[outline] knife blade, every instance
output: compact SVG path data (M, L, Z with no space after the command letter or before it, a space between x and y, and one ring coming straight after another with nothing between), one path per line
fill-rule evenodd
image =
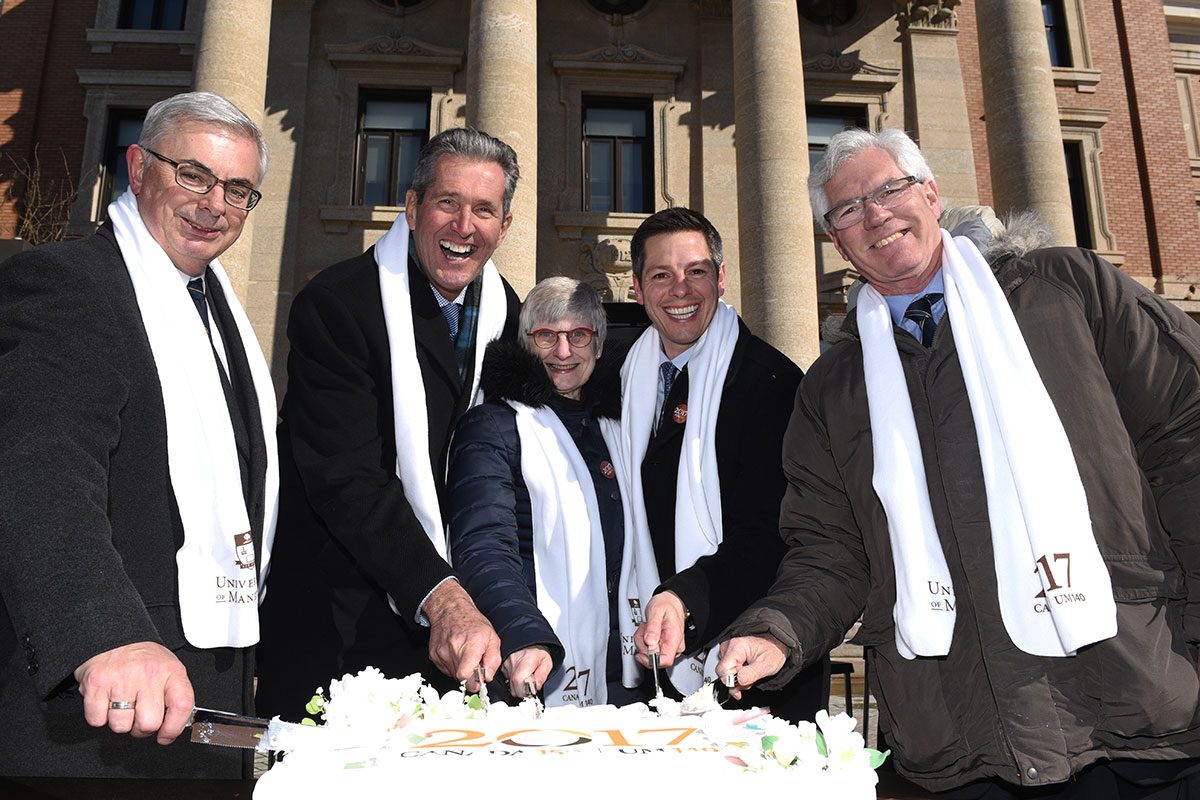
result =
M474 677L478 685L477 694L485 711L490 707L490 703L483 665L475 668Z
M196 743L247 749L259 749L270 725L270 721L266 719L236 714L213 709L194 707L188 723L191 727L191 741Z

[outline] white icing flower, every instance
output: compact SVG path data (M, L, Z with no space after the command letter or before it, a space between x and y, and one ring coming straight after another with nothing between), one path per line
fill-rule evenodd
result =
M853 718L843 713L833 717L829 716L828 712L822 709L816 713L816 724L820 728L825 740L828 755L827 760L830 769L841 770L852 770L869 769L870 763L869 755L864 749L864 739L856 730L857 723Z

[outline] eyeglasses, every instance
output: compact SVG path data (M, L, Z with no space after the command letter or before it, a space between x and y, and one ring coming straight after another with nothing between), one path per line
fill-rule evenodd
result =
M595 334L595 330L585 327L581 327L570 330L555 330L544 328L533 330L527 334L539 349L550 349L556 346L560 335L565 337L570 347L584 347L591 343Z
M911 189L915 184L924 182L911 175L891 180L867 195L842 202L828 211L824 216L825 222L834 230L843 230L856 224L864 218L867 203L873 203L883 209L889 209L896 206L907 198Z
M222 186L226 203L236 208L248 211L255 207L262 197L261 193L242 182L232 182L219 179L207 169L196 164L176 161L147 148L141 147L143 151L173 167L177 184L190 191L199 194L206 194L218 185Z

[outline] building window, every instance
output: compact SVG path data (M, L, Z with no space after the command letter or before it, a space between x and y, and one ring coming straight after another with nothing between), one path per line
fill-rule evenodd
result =
M810 172L822 158L829 141L835 134L850 128L867 128L866 109L858 106L811 105L806 108L807 120L807 132L810 167Z
M168 30L183 31L187 4L186 0L122 0L119 18L118 27L124 29L151 30Z
M588 0L589 4L598 11L608 14L620 14L627 15L635 13L639 11L647 4L647 0Z
M649 101L585 98L583 102L583 136L584 210L595 212L648 213L652 210L653 158L650 133L652 129Z
M798 12L802 19L823 26L828 29L838 27L845 24L851 20L857 12L857 0L798 0Z
M1067 29L1064 8L1061 0L1042 0L1041 5L1051 66L1068 68L1073 67L1073 63L1070 40Z
M1092 221L1089 210L1087 196L1087 180L1081 143L1076 141L1063 141L1075 236L1077 246L1090 249L1095 248L1092 232Z
M429 96L391 91L363 91L360 96L357 157L356 203L369 206L397 206L403 204L421 148L429 139Z
M129 146L138 143L146 113L144 109L115 109L110 111L105 141L97 219L101 221L107 219L107 205L125 192L129 185L126 155Z

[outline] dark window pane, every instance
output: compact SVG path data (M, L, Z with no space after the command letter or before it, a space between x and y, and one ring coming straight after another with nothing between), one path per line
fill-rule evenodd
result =
M366 143L363 195L363 203L367 205L389 205L389 183L391 152L391 137L386 135L370 135L365 137Z
M183 30L186 10L186 0L163 0L162 5L162 16L160 28L163 30Z
M867 129L866 109L856 106L812 105L806 107L810 170L819 162L830 139L840 131L851 128Z
M613 191L612 182L613 157L612 143L607 141L591 141L588 148L589 162L588 161L589 175L588 186L589 210L599 212L612 212Z
M401 204L407 190L411 185L413 173L417 162L422 144L422 137L415 135L399 135L399 147L398 162L396 171L397 179L396 204Z
M122 12L122 23L121 27L135 29L151 29L153 24L154 0L125 0Z
M1064 153L1066 160L1067 173L1073 220L1077 246L1090 249L1094 247L1089 209L1087 203L1086 178L1081 144L1077 142L1064 142Z
M428 117L427 106L425 102L381 99L365 101L363 127L371 129L391 129L424 131L427 125Z
M1073 67L1073 62L1064 19L1064 11L1061 0L1042 0L1042 10L1051 65L1057 67Z
M631 213L643 213L649 210L644 207L643 165L643 148L639 143L621 142L620 176L621 198L620 211Z
M596 136L644 137L646 133L646 114L644 110L632 109L593 107L586 110L585 121L585 136Z

